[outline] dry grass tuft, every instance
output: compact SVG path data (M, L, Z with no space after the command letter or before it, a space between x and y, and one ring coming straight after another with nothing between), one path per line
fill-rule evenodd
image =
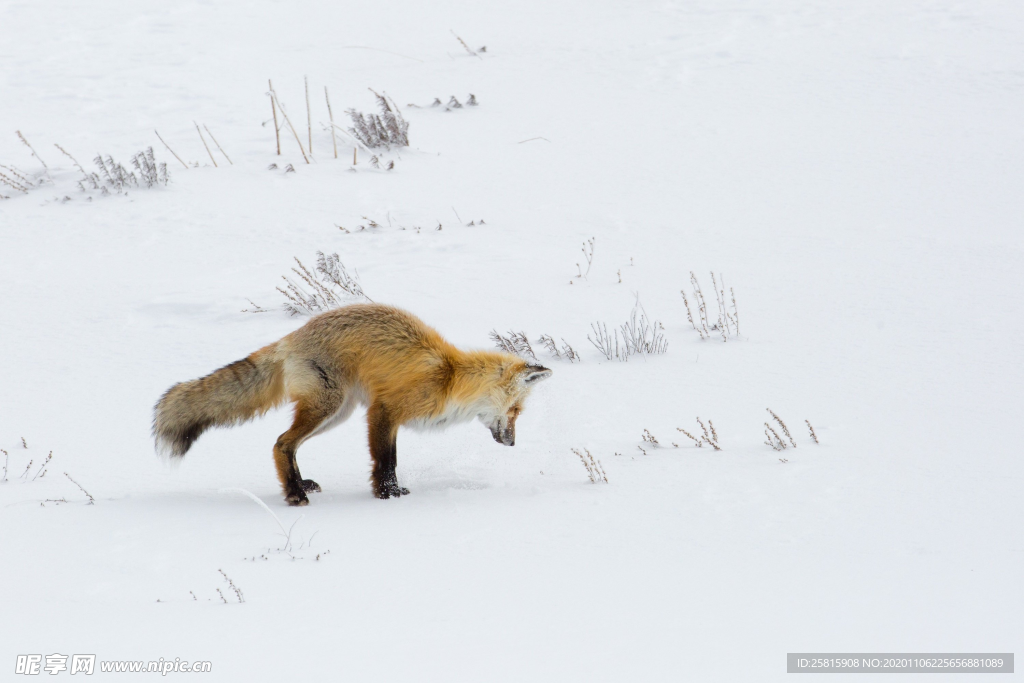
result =
M591 483L601 483L599 482L609 483L600 461L594 457L585 447L582 452L575 448L570 449L578 456L586 469Z
M769 408L766 409L780 426L793 448L795 449L797 446L789 431L787 426L777 414Z
M813 440L816 444L820 443L813 427L809 421L805 419L805 423L806 423L809 429L810 435Z
M296 257L297 268L293 266L292 271L309 289L286 276L282 276L286 283L286 289L276 288L288 299L283 308L292 315L314 315L344 305L347 299L363 299L373 302L363 290L358 280L358 273L349 274L337 253L328 256L317 250L317 263L314 274Z
M664 354L667 350L667 341L664 336L664 328L660 321L650 321L638 298L631 313L630 318L610 335L605 324L601 322L591 323L593 338L588 334L587 339L609 360L628 361L629 357L636 354L643 355ZM619 340L620 332L622 339L621 345Z
M701 429L701 437L699 438L682 428L675 428L693 441L697 447L703 447L705 444L720 452L722 449L719 443L717 432L714 428L713 422L709 419L706 427L702 419L698 416L696 421Z
M764 422L766 439L765 443L777 451L781 451L787 448L786 444L768 422Z
M367 148L371 149L383 147L389 149L393 146L398 147L405 147L409 145L408 134L409 123L403 118L397 105L385 95L381 95L371 89L377 100L379 114L363 114L352 108L346 110L354 126L348 129L351 135Z
M717 318L713 321L705 299L703 291L695 274L691 271L690 281L696 314L691 307L690 301L685 290L680 290L686 310L688 320L702 340L711 338L713 334L721 337L724 343L731 337L735 338L739 336L739 321L734 290L730 288L732 307L732 313L729 312L726 300L724 277L720 274L716 277L712 271L711 276L717 309Z
M562 338L562 344L561 349L550 335L542 334L536 342L548 350L551 355L560 360L565 359L572 363L583 361L571 345Z

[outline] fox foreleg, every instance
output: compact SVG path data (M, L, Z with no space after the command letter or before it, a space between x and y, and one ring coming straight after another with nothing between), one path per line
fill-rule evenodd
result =
M385 499L409 494L409 489L398 486L397 477L397 426L387 408L376 402L368 410L369 443L373 464L371 479L374 495L381 499Z

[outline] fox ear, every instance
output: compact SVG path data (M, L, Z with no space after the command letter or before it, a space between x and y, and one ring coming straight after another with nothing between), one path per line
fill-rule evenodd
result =
M522 378L525 384L532 385L551 376L552 372L550 369L537 365L532 365L526 367L522 374Z

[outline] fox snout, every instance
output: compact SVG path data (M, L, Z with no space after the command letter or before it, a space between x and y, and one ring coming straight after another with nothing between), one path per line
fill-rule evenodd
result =
M491 428L492 436L496 442L508 446L515 446L515 433L514 426L509 426L503 429L499 424Z

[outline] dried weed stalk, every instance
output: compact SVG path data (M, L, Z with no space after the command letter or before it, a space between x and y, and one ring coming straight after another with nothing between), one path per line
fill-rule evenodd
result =
M598 483L602 481L608 484L608 480L602 465L599 459L595 459L588 449L584 448L582 452L575 448L570 449L578 456L586 469L591 483Z
M242 591L235 585L231 578L227 576L225 572L221 569L218 569L219 574L220 573L236 596L238 603L244 603L245 601Z
M777 451L781 451L787 448L786 444L768 422L764 422L766 439L765 443Z
M592 237L583 243L581 251L588 266L585 272L581 270L580 263L576 263L578 270L577 278L587 279L587 277L591 268L594 255L594 250L596 238Z
M667 341L664 336L664 328L660 321L650 321L638 297L629 319L609 336L606 324L600 322L592 323L591 327L594 337L588 335L587 339L609 360L617 359L625 362L634 354L644 355L661 354L667 352ZM622 339L621 346L619 342L620 332Z
M570 363L581 362L581 358L571 345L562 338L562 348L558 347L554 339L549 335L542 334L536 342L541 345L549 351L556 359L567 359Z
M65 476L73 483L87 496L89 500L88 505L94 505L95 501L94 497L80 484L76 481L66 472L64 472Z
M778 415L773 411L769 408L766 409L780 426L793 448L796 448L797 446L786 425Z
M816 444L820 443L813 427L809 421L805 419L805 423L806 423L809 429L810 435L813 440Z
M538 361L525 332L515 332L510 330L507 334L509 336L503 336L494 329L489 334L490 339L495 343L496 347L505 352L519 356L527 360Z
M717 317L712 321L702 288L695 274L691 271L690 281L696 314L691 310L690 300L685 290L680 290L686 310L688 320L693 328L697 331L701 339L710 339L713 333L722 337L723 341L727 342L729 337L739 337L739 323L734 290L730 288L732 307L733 312L729 313L725 291L724 277L720 274L716 277L712 271L711 276L717 311Z
M52 451L50 451L47 457L42 464L36 474L32 477L32 481L40 477L45 477L46 470L47 466L52 459Z
M710 418L706 426L699 416L695 420L701 429L701 437L699 438L682 428L675 428L693 441L697 447L703 447L705 444L717 451L723 450L719 444L718 436Z
M293 266L292 271L310 290L286 276L282 276L286 283L286 288L277 288L287 299L284 308L292 315L317 314L343 305L346 299L357 298L373 302L364 292L358 280L358 273L350 275L336 252L328 256L317 250L317 263L314 274L296 257L297 268Z
M53 184L53 180L49 173L48 165L46 163L37 153L21 132L16 130L16 133L18 137L30 151L32 155L43 165L44 173L51 184Z
M275 90L271 87L268 95L272 98L272 103L276 103L277 109L280 110L285 121L289 128L293 133L293 135L307 164L310 163L309 157L297 133L288 116L285 108L277 95Z
M481 58L477 51L472 50L465 42L462 38L457 35L454 31L450 29L450 31L452 34L469 54L476 57ZM486 48L481 48L481 51L486 51Z

